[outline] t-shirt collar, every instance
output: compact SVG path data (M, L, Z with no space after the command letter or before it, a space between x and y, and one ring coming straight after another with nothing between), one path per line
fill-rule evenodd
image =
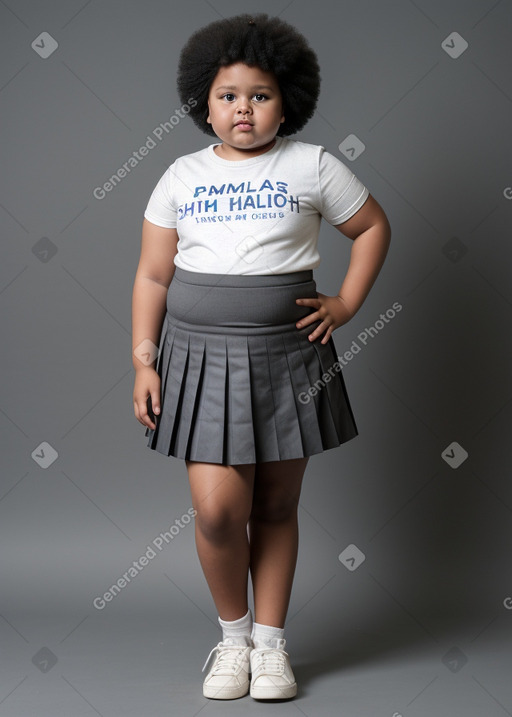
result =
M271 149L257 156L242 160L229 160L222 158L215 153L214 147L220 145L220 143L214 143L206 147L207 155L210 160L219 165L228 166L242 166L244 167L264 161L270 156L271 156L277 152L281 146L284 138L277 135L275 143Z

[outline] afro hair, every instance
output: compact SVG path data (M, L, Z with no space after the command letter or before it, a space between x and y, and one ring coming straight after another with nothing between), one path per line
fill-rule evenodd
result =
M183 48L180 55L177 81L178 93L183 104L189 104L191 118L204 133L215 136L214 130L206 120L208 113L208 96L211 85L220 67L240 62L250 66L258 66L261 70L272 72L276 78L282 95L285 119L278 129L277 136L288 136L301 130L314 113L320 89L320 70L316 54L311 48L303 35L292 26L279 18L260 13L255 15L243 14L213 22L193 33ZM197 101L191 108L191 98Z

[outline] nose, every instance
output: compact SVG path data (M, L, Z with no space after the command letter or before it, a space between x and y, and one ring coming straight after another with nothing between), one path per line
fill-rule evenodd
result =
M252 111L249 101L245 98L242 97L237 104L237 113L241 114L245 114Z

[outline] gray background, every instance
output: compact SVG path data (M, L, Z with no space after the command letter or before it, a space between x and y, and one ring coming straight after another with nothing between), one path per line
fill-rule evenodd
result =
M212 0L185 2L56 1L0 1L1 51L0 78L2 193L0 291L2 354L0 528L1 532L0 715L185 715L253 712L288 715L511 715L511 457L511 195L512 6L507 0L288 2ZM216 703L201 697L202 663L220 636L216 612L196 555L192 521L101 611L92 605L191 505L185 462L150 451L132 405L131 292L139 255L143 211L158 179L175 158L217 141L200 133L189 118L182 119L103 200L94 199L93 190L105 182L181 106L175 87L176 63L183 43L196 28L221 17L258 10L281 16L308 36L322 67L322 89L317 114L294 139L320 144L351 167L385 209L393 230L391 249L380 278L357 316L333 335L340 356L357 341L362 347L343 371L361 435L350 443L309 459L300 506L300 551L285 634L300 692L290 703L262 705L250 699ZM314 271L319 292L337 294L349 261L350 242L323 221L319 245L323 263ZM360 337L396 301L403 309L364 345ZM367 148L352 163L337 146L354 133ZM59 43L45 60L30 45L45 31ZM469 45L457 59L445 52L446 38L456 30ZM366 558L351 571L339 556L351 544ZM469 455L457 468L452 465L462 449L447 450L456 441ZM40 444L46 457L53 448L56 460L44 468Z

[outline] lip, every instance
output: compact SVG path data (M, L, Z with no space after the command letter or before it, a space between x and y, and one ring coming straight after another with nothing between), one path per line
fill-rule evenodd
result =
M235 122L235 127L238 127L243 130L249 130L254 126L250 122L242 120L236 123Z

